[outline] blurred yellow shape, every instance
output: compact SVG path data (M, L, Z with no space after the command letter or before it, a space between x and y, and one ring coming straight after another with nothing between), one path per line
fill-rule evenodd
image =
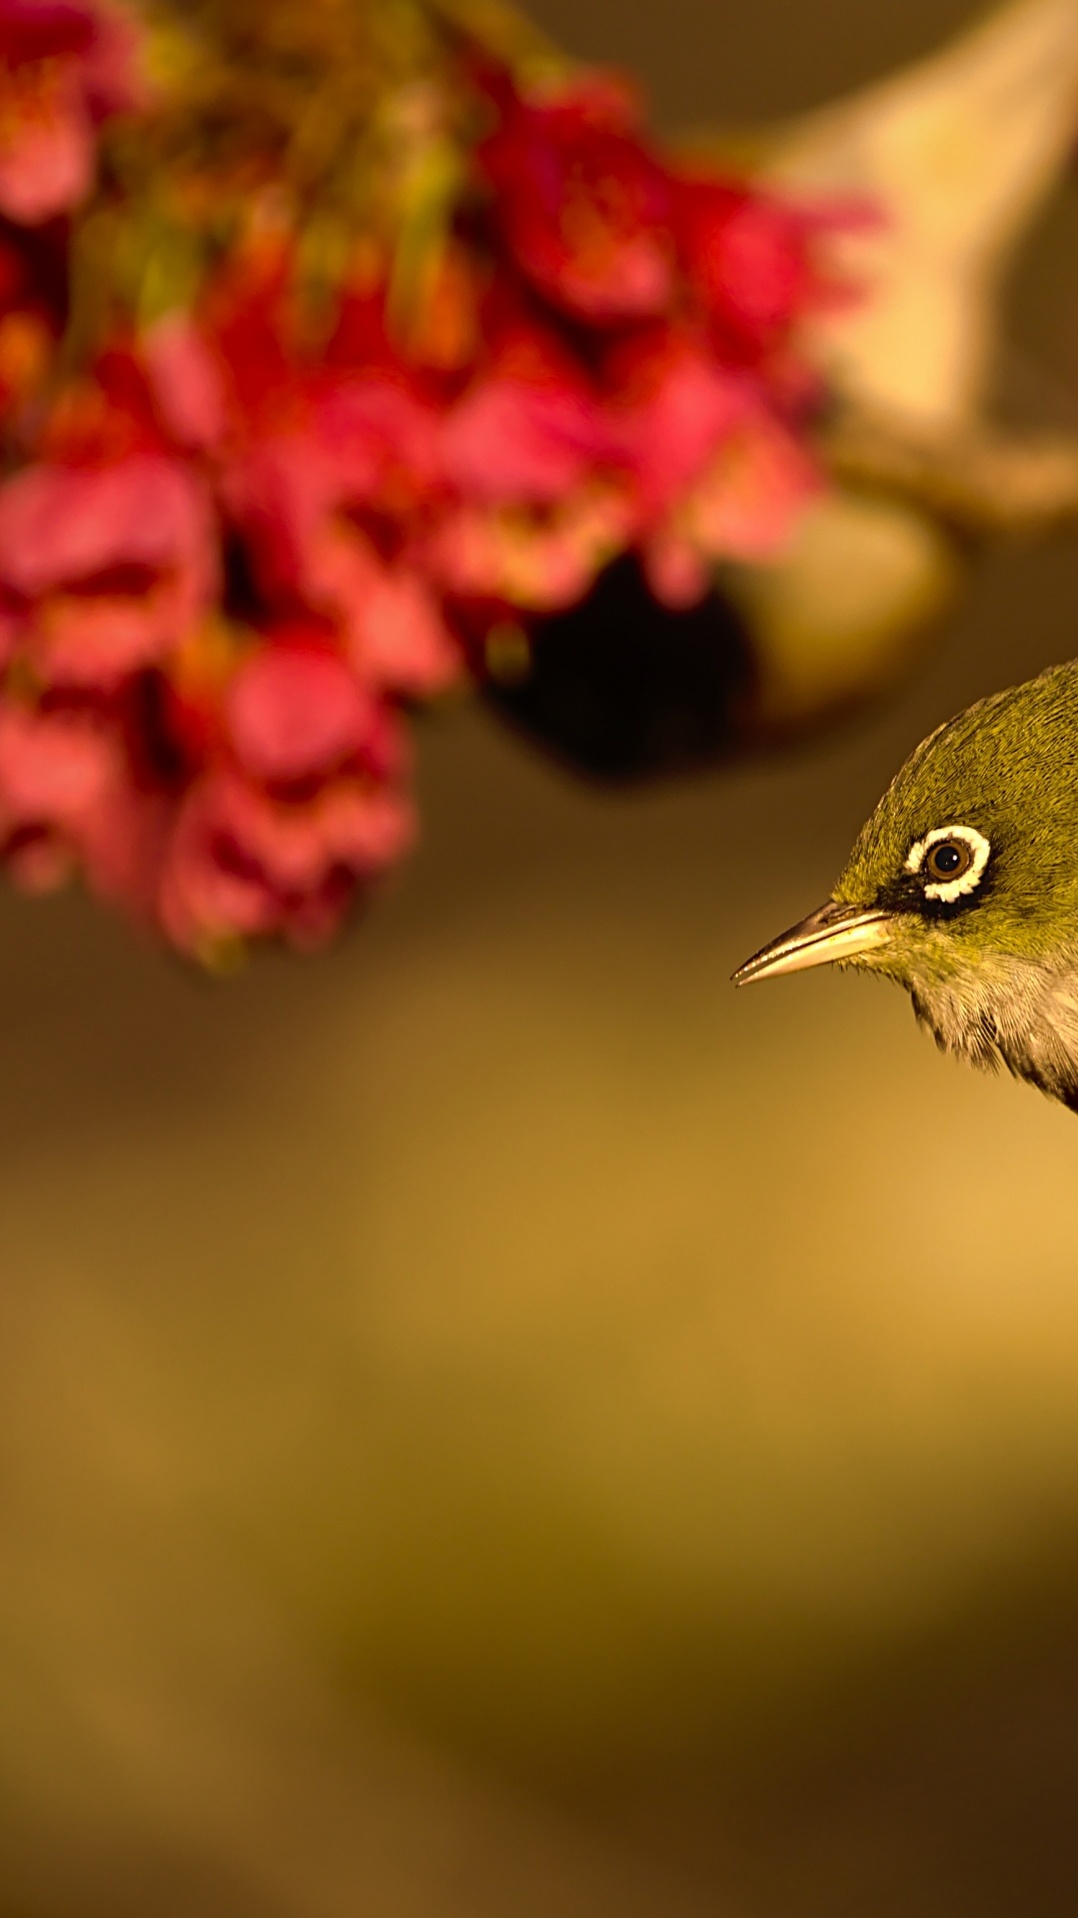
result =
M767 170L776 183L798 191L864 195L878 202L885 218L880 226L848 238L847 264L870 291L869 299L813 324L843 396L947 433L969 420L983 402L997 339L998 294L1016 246L1058 175L1072 148L1078 123L1078 7L1073 0L1021 0L998 11L937 56L807 118L781 136Z
M751 621L757 639L759 682L754 721L763 734L785 734L814 726L888 685L921 646L927 626L952 602L967 569L971 535L985 540L1078 517L1078 463L1073 446L984 433L981 417L997 353L1001 288L1017 246L1064 166L1078 127L1078 7L1073 0L1021 0L994 13L941 53L786 128L775 140L763 171L786 192L862 200L878 207L880 218L835 242L842 268L864 290L862 299L810 322L811 345L827 372L842 415L838 435L826 436L836 488L805 518L788 552L767 568L743 568L729 575L729 588Z

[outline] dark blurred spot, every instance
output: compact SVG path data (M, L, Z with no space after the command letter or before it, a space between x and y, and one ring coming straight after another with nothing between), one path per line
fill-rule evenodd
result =
M0 302L14 304L32 288L36 294L35 307L40 301L63 325L67 321L69 309L69 224L62 218L51 219L35 227L26 227L0 216Z
M615 782L651 778L705 768L725 758L740 731L740 717L753 675L748 630L729 602L714 590L690 610L672 611L654 599L635 556L628 555L609 566L580 605L532 624L530 671L494 672L483 689L489 706L539 746L584 776Z
M71 580L71 589L83 598L131 599L140 600L150 597L160 580L161 572L157 567L137 562L119 562Z
M223 573L222 605L226 617L239 623L256 624L264 614L264 601L254 574L251 556L243 539L234 529L229 529L224 536L222 557Z
M190 775L190 762L175 724L176 718L169 686L162 674L152 669L131 678L122 695L120 713L137 784L143 789L169 791L178 790Z

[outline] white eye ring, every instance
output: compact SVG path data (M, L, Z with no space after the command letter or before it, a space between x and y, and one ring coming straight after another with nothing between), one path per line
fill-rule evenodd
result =
M991 850L990 842L974 828L959 823L933 830L911 847L906 863L906 870L913 873L919 871L927 854L934 845L946 840L958 840L968 848L972 860L966 871L951 881L927 883L924 888L925 898L950 903L973 892L979 884L987 865Z

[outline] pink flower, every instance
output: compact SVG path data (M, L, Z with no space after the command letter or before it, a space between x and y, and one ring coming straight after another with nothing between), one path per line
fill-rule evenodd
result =
M203 486L185 465L148 453L97 469L43 463L27 467L0 488L0 581L21 603L25 631L38 673L52 683L110 685L135 668L164 656L202 616L218 589L211 508Z
M222 770L198 783L183 804L163 865L158 903L160 919L168 935L182 950L201 956L236 938L280 933L299 947L318 946L333 934L359 885L374 878L403 854L413 834L409 803L395 791L356 781L336 781L325 786L303 804L291 805L273 799L235 774Z
M378 456L373 456L368 442L340 448L331 437L312 433L260 444L230 467L225 478L226 499L247 544L257 583L269 607L315 616L337 630L343 648L367 683L381 691L412 697L441 691L461 673L461 658L427 582L405 560L385 561L364 526L365 514L377 519L384 454L389 457L384 415L379 418ZM405 506L398 537L409 539L409 516ZM409 432L415 417L408 411L401 415Z
M330 650L279 642L262 648L242 663L228 687L226 706L228 732L237 760L252 777L268 787L294 785L330 774L359 756L374 727L374 706L370 694L363 692L342 658Z
M522 378L504 376L478 381L446 415L441 436L442 459L447 479L464 498L491 503L518 500L554 502L578 484L601 458L610 456L610 442L597 404L577 385L532 384Z
M636 517L629 493L612 481L580 488L558 506L528 511L518 507L480 508L465 504L446 514L430 544L425 561L446 593L455 599L492 601L525 612L548 612L566 608L585 596L598 573L632 540Z
M372 506L384 506L396 514L409 511L439 486L441 477L439 448L440 410L415 395L402 380L393 379L384 371L372 369L366 376L346 375L324 392L314 410L314 429L324 458L331 463L341 492Z
M331 512L340 487L335 465L314 433L298 431L287 435L255 437L223 462L218 487L225 512L241 538L252 584L264 608L296 609L303 604L308 556L319 527Z
M169 437L179 447L200 450L216 447L224 436L229 421L223 368L205 338L187 314L172 313L156 321L142 339L142 354L160 418Z
M305 557L304 582L306 603L336 621L349 656L366 681L382 691L408 697L429 696L444 690L460 675L460 652L447 628L436 597L422 574L405 564L388 564L380 559L372 543L342 514L327 517L317 529Z
M694 342L671 329L657 332L645 341L634 341L612 368L610 381L615 397L611 409L617 419L622 457L633 474L641 521L645 527L690 487L751 408L752 399L744 384Z
M646 571L655 596L671 607L691 605L711 586L716 562L726 558L758 563L775 557L789 540L805 506L821 488L819 470L795 435L760 405L747 410L690 489L648 533L643 542Z
M138 96L135 67L136 39L134 27L95 0L0 0L0 211L18 224L36 225L75 206L89 191L94 171L96 125L115 112L134 104Z
M65 881L77 859L87 852L115 786L118 768L117 744L93 716L60 713L42 714L9 702L0 703L0 832L6 864L28 890L47 890Z
M0 0L0 330L0 394L10 463L0 484L0 855L26 885L52 884L70 870L186 952L207 957L255 936L316 945L405 849L413 834L405 708L452 684L491 627L569 608L587 598L604 566L632 550L666 605L690 604L722 557L761 557L783 542L816 481L803 426L812 380L793 344L800 315L828 295L813 250L819 221L741 183L687 176L648 148L629 89L595 74L522 98L509 74L455 65L446 85L428 81L412 137L435 138L440 172L438 221L395 232L416 181L376 176L353 233L303 244L270 175L243 206L228 167L207 171L212 143L177 144L165 202L110 168L107 213L121 239L101 303L117 324L94 358L67 376L56 353L69 316L71 213L92 190L98 125L133 100L133 39L101 0ZM126 281L152 212L154 271L202 264L192 303L139 330L135 316L149 305ZM330 316L309 296L322 268L347 273Z

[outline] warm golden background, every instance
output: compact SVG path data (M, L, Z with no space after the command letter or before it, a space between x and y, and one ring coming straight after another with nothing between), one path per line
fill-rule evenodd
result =
M1073 1115L939 1061L897 992L822 974L735 996L731 965L825 895L860 819L903 754L934 721L975 695L1076 650L1078 551L1061 547L994 558L939 652L890 706L797 759L624 799L582 790L462 707L425 728L426 845L411 868L342 950L314 965L264 960L227 986L193 979L78 902L1 904L0 1911L9 1918L932 1918L1070 1918L1078 1904L1078 1130ZM579 52L636 66L667 125L789 113L926 50L972 12L943 0L544 1L542 20ZM1078 407L1078 191L1027 248L1011 330Z

